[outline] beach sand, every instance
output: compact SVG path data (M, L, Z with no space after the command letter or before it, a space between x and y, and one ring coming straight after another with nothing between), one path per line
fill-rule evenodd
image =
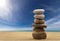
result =
M60 32L47 32L47 39L37 40L33 39L32 34L32 32L0 32L0 41L60 41Z

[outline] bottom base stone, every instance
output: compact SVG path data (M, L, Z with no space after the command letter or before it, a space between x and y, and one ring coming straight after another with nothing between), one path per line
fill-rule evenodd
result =
M33 32L32 35L34 39L46 39L47 36L45 32Z

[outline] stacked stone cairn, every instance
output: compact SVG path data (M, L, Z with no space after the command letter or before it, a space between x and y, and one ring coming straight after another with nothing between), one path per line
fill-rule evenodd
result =
M45 16L44 14L43 14L45 10L43 9L37 9L32 12L35 14L34 17L33 30L33 31L32 35L34 39L46 39L47 35L46 37L46 33L44 29L45 28L47 27L44 20Z

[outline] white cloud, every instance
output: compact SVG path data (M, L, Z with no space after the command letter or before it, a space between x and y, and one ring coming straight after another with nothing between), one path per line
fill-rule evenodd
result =
M15 25L17 25L14 23L18 23L18 22L14 15L16 14L11 13L14 11L15 13L18 9L18 4L17 3L13 4L12 5L10 0L0 0L1 4L0 2L0 23L8 24Z
M55 17L50 19L51 20L47 20L46 23L48 25L47 30L60 30L60 15L59 15Z
M12 17L13 17L11 12L13 8L10 3L6 0L0 0L1 4L0 2L0 22L5 23L11 21Z
M26 30L32 30L32 27L13 27L4 25L0 25L0 31L15 31Z
M46 21L46 23L48 27L47 26L46 30L60 30L60 7L55 7L52 5L48 6L50 5L42 4L41 6L45 7L45 10L50 11L52 12L50 13L54 13L50 15L53 15L53 18L50 18L50 19Z

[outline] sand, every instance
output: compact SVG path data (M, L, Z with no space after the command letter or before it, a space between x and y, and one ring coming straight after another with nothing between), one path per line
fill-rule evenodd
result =
M0 32L0 41L60 41L60 32L47 32L47 39L37 40L33 39L32 34L32 32Z

